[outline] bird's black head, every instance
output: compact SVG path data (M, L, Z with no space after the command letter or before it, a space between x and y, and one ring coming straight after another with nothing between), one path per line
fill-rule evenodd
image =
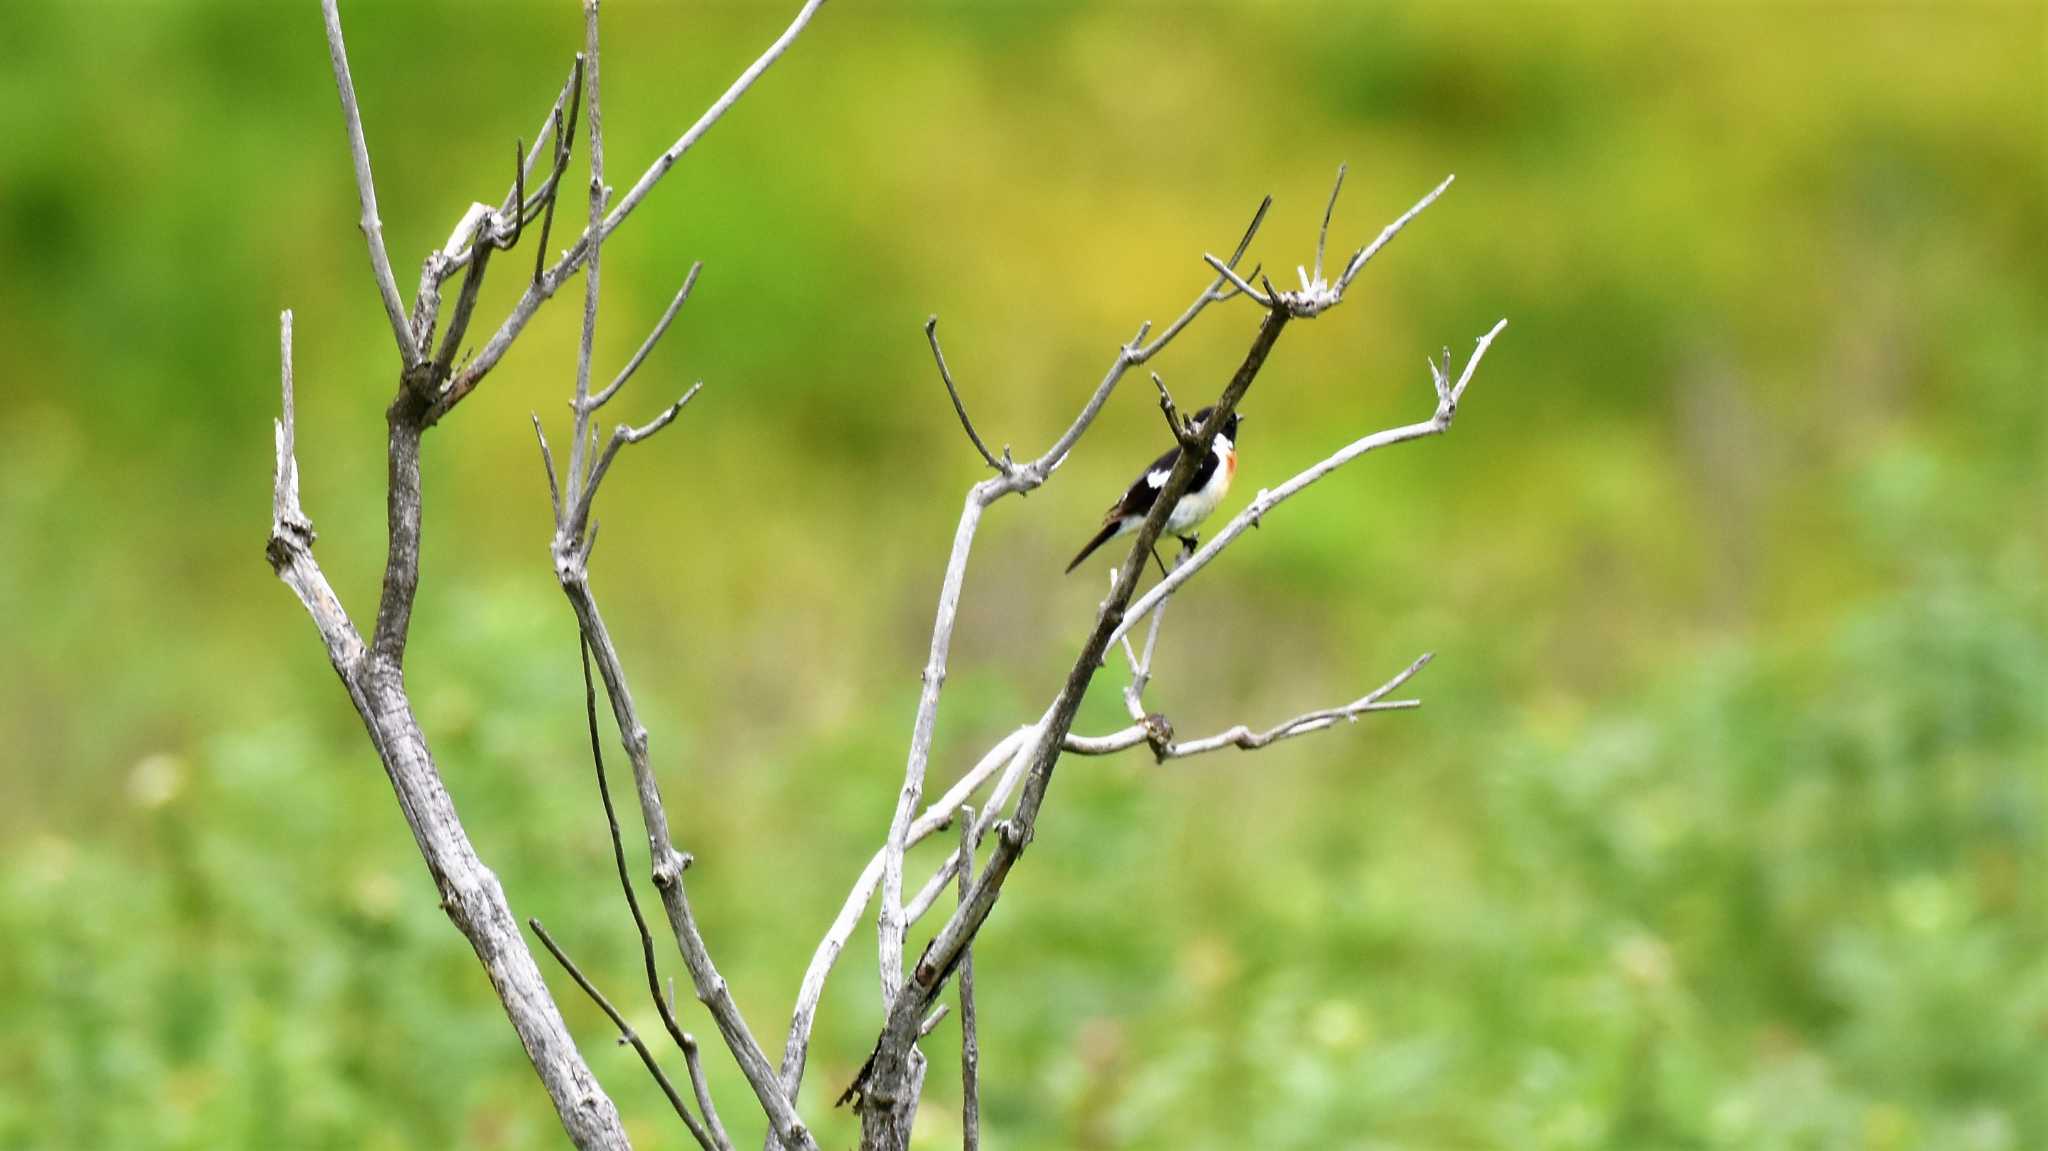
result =
M1233 412L1221 430L1221 434L1229 438L1234 445L1239 440L1239 422L1243 417L1238 412ZM1197 429L1201 428L1214 412L1213 406L1206 406L1193 413L1192 422Z

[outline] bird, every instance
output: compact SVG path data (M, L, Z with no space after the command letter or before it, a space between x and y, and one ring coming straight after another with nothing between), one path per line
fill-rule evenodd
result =
M1201 462L1189 487L1169 515L1163 530L1180 538L1191 550L1198 542L1191 532L1215 512L1227 493L1238 467L1237 439L1241 415L1233 412L1215 436L1209 455ZM1153 507L1181 454L1179 445L1159 456L1108 510L1101 527L1065 569L1069 574L1108 540L1137 530ZM1193 426L1200 427L1211 417L1214 407L1205 407L1194 413Z

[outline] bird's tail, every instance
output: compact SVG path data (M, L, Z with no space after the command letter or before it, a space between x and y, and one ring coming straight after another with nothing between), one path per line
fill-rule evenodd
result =
M1105 523L1097 534L1086 544L1065 569L1069 574L1096 550L1118 534L1121 523L1117 518L1112 517Z

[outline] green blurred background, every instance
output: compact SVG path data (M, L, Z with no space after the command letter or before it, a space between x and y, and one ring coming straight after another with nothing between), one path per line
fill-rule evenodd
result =
M758 1035L778 1043L809 950L882 833L894 798L942 563L964 488L982 473L930 368L919 325L932 312L985 435L1041 452L1141 321L1177 315L1265 192L1278 204L1254 254L1286 270L1306 258L1334 168L1352 165L1332 242L1355 247L1452 170L1459 183L1371 266L1341 310L1290 329L1249 399L1241 494L1275 483L1359 433L1429 414L1424 356L1510 318L1451 435L1368 457L1272 517L1176 603L1152 697L1189 734L1347 700L1427 649L1423 707L1247 756L1070 761L979 956L990 1148L2039 1148L2048 1145L2048 725L2043 339L2048 20L2041 5L834 4L606 248L600 373L625 359L695 258L707 265L694 299L620 408L637 419L700 376L708 386L675 430L623 460L607 490L595 579L640 694L706 932ZM0 8L0 605L0 1148L559 1147L561 1132L463 940L445 921L379 768L305 618L265 563L278 310L297 309L300 464L323 563L358 621L372 614L383 522L382 410L395 382L313 4L133 2ZM415 702L466 824L520 912L542 917L653 1034L584 753L573 625L546 563L548 516L527 413L558 418L572 381L578 287L553 304L482 390L428 440L426 559L409 665ZM581 38L577 5L348 3L349 42L401 286L471 200L501 196L512 139L537 123ZM1085 629L1099 585L1057 571L1162 432L1148 383L1133 377L1051 486L988 516L973 562L934 765L941 784L1050 697ZM605 62L608 158L621 188L778 32L796 6L611 2ZM871 931L857 938L831 987L801 1105L830 1148L856 1138L831 1100L864 1056L878 1017ZM685 1142L638 1066L564 979L553 980L573 1027L646 1148ZM1155 364L1185 399L1219 389L1257 319L1244 301L1216 308ZM957 1142L955 1028L938 1031L921 1146ZM745 1089L720 1051L710 1061L728 1122L754 1138ZM1084 732L1119 724L1114 665L1083 710ZM481 307L490 324L517 286L503 271Z

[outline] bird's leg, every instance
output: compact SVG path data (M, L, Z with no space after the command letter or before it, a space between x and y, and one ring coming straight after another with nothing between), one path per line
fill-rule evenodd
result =
M1190 556L1199 548L1199 536L1185 536L1178 537L1185 550L1185 554Z
M1152 555L1162 574L1162 578L1167 577L1168 571L1157 550L1156 541L1151 548Z

